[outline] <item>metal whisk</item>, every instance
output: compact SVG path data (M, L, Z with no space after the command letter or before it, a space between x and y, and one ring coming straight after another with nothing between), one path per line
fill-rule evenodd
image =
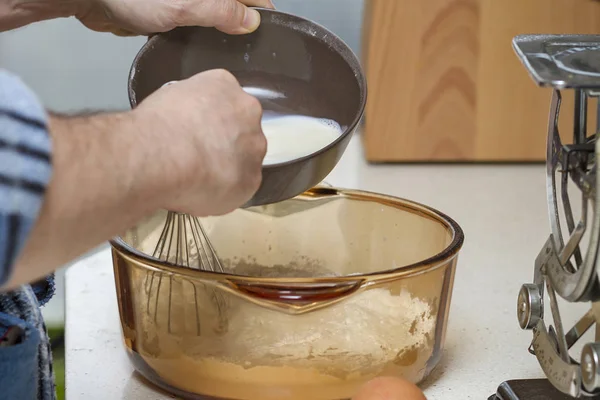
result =
M153 253L155 258L181 266L208 271L219 272L224 272L222 265L199 219L190 215L174 212L168 212L163 230Z
M167 212L166 221L152 255L158 260L165 261L178 266L213 272L224 272L223 267L199 219L190 215L174 212ZM217 310L220 321L220 330L225 319L223 315L227 306L226 300L222 294L213 288L209 288L205 285L185 278L179 278L177 282L173 282L176 278L170 274L168 280L168 286L163 282L163 278L166 274L162 272L153 272L146 278L145 289L148 296L147 301L147 312L158 322L159 315L166 315L166 322L169 334L173 332L172 319L172 312L175 307L181 308L188 321L190 313L184 312L192 306L189 296L185 297L186 292L193 296L193 302L195 323L184 322L200 336L201 330L199 296L201 292L197 286L202 286L203 292L211 299ZM175 306L173 299L173 285L180 285L176 292L180 298L182 304ZM166 305L158 304L162 293L167 300ZM162 306L164 313L160 314L158 309Z

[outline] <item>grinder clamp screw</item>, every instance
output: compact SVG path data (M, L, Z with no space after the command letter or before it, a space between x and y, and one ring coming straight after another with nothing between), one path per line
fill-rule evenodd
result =
M543 308L541 292L539 288L536 284L524 284L521 288L518 296L517 307L517 314L520 327L525 330L531 330L543 316Z
M582 348L581 363L582 381L585 389L590 393L593 393L600 389L600 343L588 343Z

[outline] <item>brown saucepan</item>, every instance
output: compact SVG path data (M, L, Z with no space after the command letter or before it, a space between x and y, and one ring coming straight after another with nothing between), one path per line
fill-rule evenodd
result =
M343 134L331 144L309 156L282 163L263 166L263 183L246 207L273 203L291 198L317 185L332 171L344 152L363 115L367 96L366 81L359 61L350 48L337 36L323 27L306 19L274 10L260 9L262 24L256 32L247 35L231 36L212 28L194 27L179 28L150 38L137 55L131 69L128 85L130 104L134 107L167 82L185 79L197 73L213 69L226 69L233 73L245 89L261 101L265 113L294 114L335 120L343 129Z

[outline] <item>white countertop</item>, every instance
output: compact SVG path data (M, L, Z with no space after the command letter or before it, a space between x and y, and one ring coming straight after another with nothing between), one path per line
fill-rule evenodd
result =
M429 400L486 400L503 380L543 377L535 358L527 352L532 333L519 330L515 312L517 294L521 284L532 281L533 262L549 233L545 194L545 174L543 165L516 166L438 165L369 165L363 160L359 141L354 139L343 159L327 181L336 186L374 191L400 196L432 206L454 218L465 230L466 242L459 259L453 295L444 357L440 365L423 387ZM68 400L79 399L168 399L173 397L158 392L137 378L127 359L122 343L110 253L105 249L76 263L66 274L66 387Z

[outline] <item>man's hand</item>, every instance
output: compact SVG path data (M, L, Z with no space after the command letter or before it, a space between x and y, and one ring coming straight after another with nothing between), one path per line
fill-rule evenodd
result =
M135 225L139 220L161 208L203 216L224 214L244 204L256 191L261 181L262 161L266 152L266 140L261 129L262 109L257 99L245 93L232 75L226 71L216 70L202 73L159 90L147 98L134 111L71 118L53 117L49 123L53 146L53 173L38 220L20 257L9 287L29 282L41 277L111 237Z
M129 36L165 32L180 26L198 26L213 27L231 34L242 34L254 31L260 25L260 14L248 6L275 8L270 0L34 0L12 0L10 1L0 1L0 31L11 30L38 21L56 18L76 16L87 27L96 31L109 32L123 36Z
M226 33L233 34L240 34L249 33L257 29L260 23L260 13L247 7L251 6L273 8L272 0L87 0L87 6L82 8L76 15L88 28L98 31L110 32L120 35L133 35L165 32L180 26L197 26L214 27Z
M266 139L261 128L262 108L258 100L245 92L232 74L223 70L213 70L196 75L191 78L162 88L147 98L133 112L135 126L148 133L148 140L155 140L160 153L156 157L166 164L163 187L172 187L161 207L200 216L223 214L234 210L249 200L259 187L261 180L262 162L266 152Z

